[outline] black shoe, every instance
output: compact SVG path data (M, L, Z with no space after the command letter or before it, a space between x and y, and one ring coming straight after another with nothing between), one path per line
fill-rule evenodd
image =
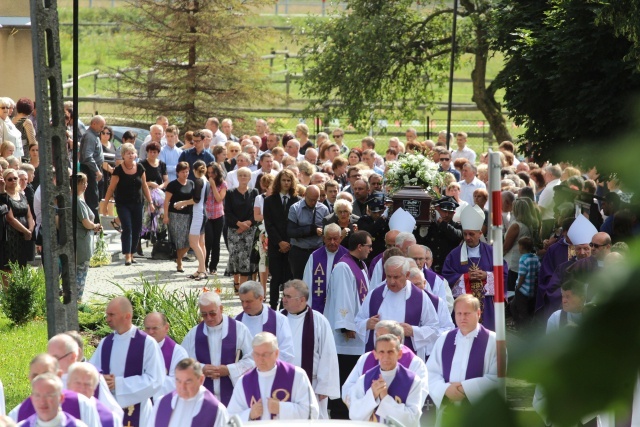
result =
M126 261L124 265L126 266L130 266L132 263L130 261Z

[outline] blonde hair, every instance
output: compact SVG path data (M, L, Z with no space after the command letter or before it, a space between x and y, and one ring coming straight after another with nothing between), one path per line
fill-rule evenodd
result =
M123 156L131 152L136 153L137 155L137 151L134 145L130 143L123 143L120 150L121 156Z

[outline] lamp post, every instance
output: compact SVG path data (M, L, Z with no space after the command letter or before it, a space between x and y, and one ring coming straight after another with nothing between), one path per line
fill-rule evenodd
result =
M453 79L454 73L455 50L456 40L457 18L458 0L454 0L453 13L452 35L451 46L450 70L449 77L449 92L448 96L447 119L446 139L447 143L447 149L450 149L451 118L452 112Z

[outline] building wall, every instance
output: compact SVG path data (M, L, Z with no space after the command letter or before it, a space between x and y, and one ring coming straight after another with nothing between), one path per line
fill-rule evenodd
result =
M8 96L15 101L23 96L35 99L34 69L33 65L31 31L29 28L18 28L14 35L10 35L13 28L6 26L0 29L0 60L3 64L0 82L0 96ZM29 1L25 0L12 1L6 0L0 0L0 16L30 16Z

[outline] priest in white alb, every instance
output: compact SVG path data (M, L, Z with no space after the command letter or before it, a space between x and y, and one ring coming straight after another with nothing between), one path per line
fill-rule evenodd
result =
M100 379L100 375L95 367L89 363L83 362L76 362L68 367L67 386L68 390L73 391L88 398L96 407L98 418L102 427L117 427L123 425L122 420L123 413L122 409L118 407L118 411L115 411L94 397Z
M407 251L407 256L415 261L419 269L421 269L428 285L428 291L445 301L448 312L451 314L453 309L453 296L448 282L441 276L429 268L427 264L427 257L432 255L431 251L427 246L415 244L409 247Z
M339 378L336 374L339 370L338 359L333 334L328 320L320 313L310 308L308 304L309 298L309 288L305 282L295 279L284 283L283 300L284 309L282 312L289 320L293 336L295 358L293 364L305 370L317 397L320 409L320 419L328 419L327 405L329 398L336 399L340 397L340 385Z
M189 331L185 337L182 343L189 357L194 359L203 365L204 387L216 396L226 406L232 395L234 386L242 375L254 367L251 343L252 337L247 327L243 324L224 314L221 300L217 292L203 292L198 299L198 308L203 321Z
M307 420L318 419L319 411L316 397L306 373L303 369L279 359L278 339L270 332L260 332L253 338L253 356L257 366L245 374L235 387L232 398L228 406L230 416L238 415L243 422L261 420Z
M161 386L165 375L165 370L159 346L155 340L132 325L133 308L129 300L124 297L116 297L108 303L106 311L106 320L113 333L102 339L91 359L90 363L100 370L114 396L124 411L123 423L132 427L145 426L152 409L151 399Z

